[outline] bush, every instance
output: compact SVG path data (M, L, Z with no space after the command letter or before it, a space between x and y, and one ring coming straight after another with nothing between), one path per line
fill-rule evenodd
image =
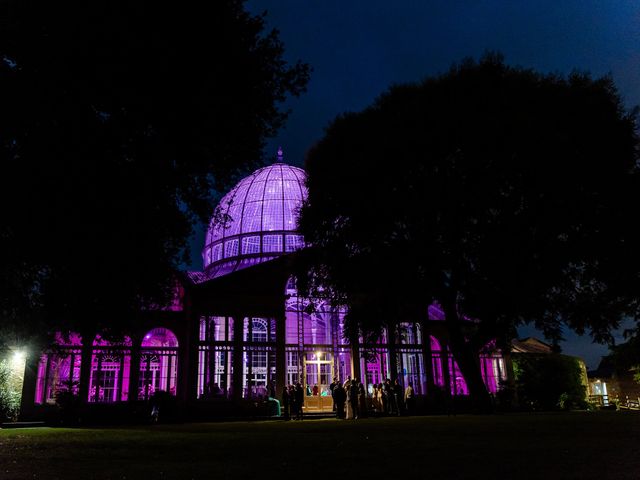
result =
M149 403L150 403L151 409L149 413L151 417L150 420L155 423L156 422L166 423L176 421L178 418L178 412L176 398L168 392L160 390L156 390L152 396Z
M536 355L532 354L521 354L513 358L518 395L521 405L532 410L566 410L574 408L586 408L586 388L582 381L582 371L579 361L573 357L557 354Z
M8 361L6 360L0 360L0 422L10 421L14 421L17 419L20 407L21 393L12 380L12 370Z
M60 420L63 425L69 426L78 424L80 421L80 414L81 404L79 400L79 396L76 393L79 382L73 381L68 381L63 383L62 388L55 393L56 403L60 410Z

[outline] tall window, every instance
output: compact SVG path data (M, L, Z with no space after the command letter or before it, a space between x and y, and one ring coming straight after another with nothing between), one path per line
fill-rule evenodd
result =
M81 358L81 349L82 343L80 335L74 333L64 336L59 333L55 336L54 344L50 350L42 354L39 362L34 403L55 403L58 395L64 392L70 392L77 395L79 389Z
M227 396L231 390L233 371L233 348L231 343L234 339L234 318L225 316L202 316L200 320L198 363L198 398L205 399Z
M120 342L114 342L108 341L97 335L93 343L93 349L88 401L98 403L109 403L127 400L129 391L130 353L131 341L127 336Z
M174 333L165 328L155 328L148 332L144 337L141 345L140 370L138 389L139 398L147 399L157 392L167 392L172 395L176 396L177 380L177 366L178 340Z

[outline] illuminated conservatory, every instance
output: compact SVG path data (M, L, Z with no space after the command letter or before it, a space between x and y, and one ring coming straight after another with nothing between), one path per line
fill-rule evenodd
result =
M467 387L447 347L447 335L442 320L442 312L433 304L422 318L399 324L395 332L386 331L378 343L350 345L342 335L345 310L318 300L309 308L309 301L298 296L291 274L291 261L297 251L304 247L304 238L296 231L297 213L306 195L304 170L283 163L280 151L279 161L256 171L239 182L220 202L209 225L203 250L203 271L184 273L172 306L141 315L139 328L118 344L110 343L97 334L88 339L77 334L59 335L55 345L26 369L22 411L28 415L47 408L61 392L72 392L88 405L146 401L159 390L175 397L178 403L196 411L209 408L214 410L222 405L281 393L283 385L301 382L306 388L305 408L312 410L332 409L329 387L333 377L362 379L369 391L387 378L398 379L405 387L410 381L420 398L446 388L454 395L467 395ZM483 377L490 392L495 393L506 376L505 362L499 354L489 353L480 359Z

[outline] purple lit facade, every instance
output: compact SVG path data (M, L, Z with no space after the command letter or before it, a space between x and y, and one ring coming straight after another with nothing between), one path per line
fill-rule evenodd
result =
M203 251L203 271L185 273L176 289L176 295L170 306L142 312L139 328L119 343L110 342L97 335L87 341L78 334L58 335L54 345L26 370L22 410L36 415L54 402L57 394L70 390L91 408L93 404L145 402L157 392L166 392L187 408L215 410L223 402L266 397L274 388L280 397L283 385L301 382L319 394L305 397L305 408L312 410L332 409L329 386L335 376L343 381L350 377L362 379L371 394L374 385L397 377L405 387L410 381L420 399L442 390L449 390L452 395L468 395L467 386L447 346L447 334L439 307L432 304L423 317L399 324L393 331L385 331L375 344L348 344L343 335L345 310L318 299L309 300L299 296L292 278L291 260L304 245L303 237L297 232L297 217L300 206L306 197L305 171L278 161L241 180L221 201L210 222ZM490 393L496 393L507 374L504 357L493 348L479 358L484 380Z
M81 337L77 334L71 334L68 339L61 335L56 335L56 344L48 351L42 354L38 363L37 378L34 400L36 404L55 404L57 393L69 391L77 395L81 392L83 353L90 352L90 369L88 369L88 388L86 399L87 403L110 403L123 402L133 398L147 400L157 389L176 395L178 352L179 343L176 336L168 329L160 327L151 330L145 334L140 344L135 346L128 336L120 343L106 341L97 335L90 344L90 349L85 348ZM136 363L138 367L135 377L131 374ZM132 377L136 379L136 384L132 384ZM130 395L130 391L136 391L135 395ZM139 360L134 364L134 358Z

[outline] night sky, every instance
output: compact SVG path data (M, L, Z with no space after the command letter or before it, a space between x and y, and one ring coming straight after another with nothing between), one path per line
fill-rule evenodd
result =
M640 3L636 0L538 0L534 2L518 0L468 0L462 1L394 0L248 0L247 7L254 13L268 12L268 26L279 30L286 49L286 58L291 61L302 60L314 67L307 93L286 105L293 110L286 127L269 145L269 155L282 145L287 163L302 166L307 149L322 136L323 130L336 115L346 111L358 111L366 107L391 84L416 81L446 71L451 64L470 56L477 58L488 50L501 51L509 64L530 67L543 72L568 73L575 69L591 72L595 76L611 73L629 108L640 103ZM583 356L589 368L596 368L600 356L607 353L606 347L592 345L590 339L567 332L563 352ZM202 244L200 232L194 243L193 269L201 269L199 253ZM531 328L521 328L520 336L542 336Z

